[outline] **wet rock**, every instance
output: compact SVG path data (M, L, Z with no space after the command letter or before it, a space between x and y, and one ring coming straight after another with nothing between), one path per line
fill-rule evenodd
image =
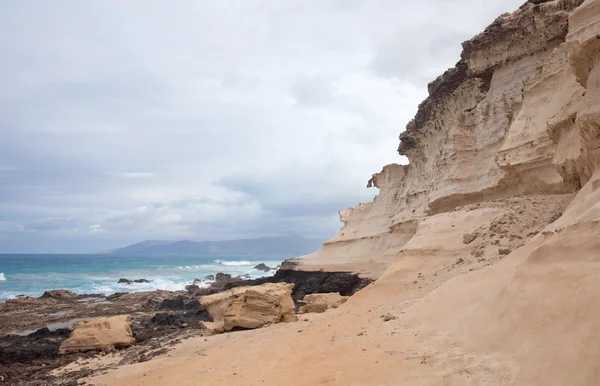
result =
M114 300L121 297L122 296L128 294L128 292L118 292L107 296L106 299L110 301Z
M344 272L302 271L284 269L280 269L272 276L249 280L231 281L224 284L225 289L235 288L240 286L259 285L266 283L291 283L295 284L292 293L293 300L299 300L303 299L305 295L316 293L338 293L344 296L350 296L370 283L371 280L361 278L355 274Z
M49 298L54 299L62 299L60 300L68 299L72 299L77 298L78 295L73 292L68 290L64 290L60 289L61 290L55 290L45 291L41 297L39 298L41 299L45 299Z
M117 284L126 284L130 285L134 283L150 283L150 281L146 279L137 279L133 280L124 278L120 278Z
M261 263L255 266L254 265L254 269L259 270L265 272L265 273L270 271L272 269L266 265L267 264Z
M194 284L190 285L185 286L185 290L190 294L194 294L200 291L200 287L198 285Z
M232 276L229 274L227 274L219 272L220 273L217 273L215 278L216 282L221 282L228 281L232 279Z
M173 310L186 310L199 309L202 307L196 298L187 298L183 296L178 296L171 299L164 299L159 307L160 309Z
M64 340L60 345L59 354L66 354L78 352L83 352L95 350L108 350L116 348L124 348L131 345L136 341L133 337L130 325L130 320L128 316L122 315L113 317L92 319L76 322L73 326L73 331L68 339Z
M204 330L205 328L201 322L211 322L212 319L205 308L193 310L182 312L160 312L150 317L146 316L133 322L131 328L137 344L149 341L153 339L163 340L167 334L179 334L182 329L191 330Z
M167 325L172 326L176 325L179 327L183 326L186 323L182 320L184 319L179 318L175 315L166 313L158 313L150 320L155 324L165 326Z
M207 281L214 281L215 279L214 275L208 275L206 276L205 276L204 280Z
M58 354L59 347L62 341L68 337L71 332L71 329L60 329L53 331L43 328L27 336L20 336L8 335L0 337L0 376L4 377L4 383L0 382L0 384L15 385L45 385L54 384L49 373L52 369L62 366L76 359L69 356L62 356Z

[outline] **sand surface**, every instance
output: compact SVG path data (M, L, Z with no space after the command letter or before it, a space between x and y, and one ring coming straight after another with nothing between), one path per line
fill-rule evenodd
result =
M90 380L96 385L162 385L166 384L281 385L401 385L530 384L534 385L589 384L600 378L597 367L583 365L600 361L600 336L593 327L600 322L600 310L588 310L588 305L600 300L600 283L596 279L600 264L600 239L590 236L600 232L599 190L577 198L558 222L547 227L524 246L487 266L477 266L476 261L456 264L456 256L476 247L464 243L458 236L470 229L477 229L499 215L499 208L471 208L438 215L431 219L431 228L421 233L390 266L381 278L355 295L340 308L321 314L306 314L297 323L279 324L261 329L186 340L167 355L148 362L120 367ZM393 314L397 319L383 321L386 314ZM571 364L570 368L556 369L560 363ZM581 222L582 216L591 216L589 221ZM522 222L514 221L513 227L518 228Z

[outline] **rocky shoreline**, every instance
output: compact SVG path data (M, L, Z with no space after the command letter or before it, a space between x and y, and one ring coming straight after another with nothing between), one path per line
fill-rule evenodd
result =
M123 350L120 364L143 362L169 351L170 347L184 339L210 334L201 322L211 322L212 318L198 300L199 297L218 293L243 286L256 286L268 283L293 283L294 287L291 295L297 310L303 305L302 300L307 294L336 292L348 297L371 282L348 272L309 272L280 269L272 276L250 280L217 273L217 280L208 287L202 288L194 284L187 286L185 291L159 291L120 293L107 296L100 294L78 295L66 290L49 290L39 297L19 297L0 304L0 311L3 316L0 322L0 383L36 385L76 385L78 379L90 375L92 371L81 365L75 370L54 375L53 370L76 361L84 363L91 357L106 355L107 351L94 351L61 355L58 350L62 342L70 336L75 322L91 318L127 315L131 318L131 329L135 342L133 346Z

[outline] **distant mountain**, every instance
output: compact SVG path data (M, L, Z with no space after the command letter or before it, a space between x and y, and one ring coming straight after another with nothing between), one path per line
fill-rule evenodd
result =
M147 240L142 242L131 245L126 247L114 249L106 252L113 254L129 254L144 253L145 250L152 247L166 245L174 243L174 241L164 240Z
M299 255L311 253L319 249L325 240L319 239L310 239L293 235L294 236L276 237L265 237L254 239L245 239L221 241L210 241L196 242L188 240L177 241L155 240L151 240L145 241L122 248L116 249L109 252L112 254L146 254L150 255L169 254L257 254L261 253L268 254L295 254Z

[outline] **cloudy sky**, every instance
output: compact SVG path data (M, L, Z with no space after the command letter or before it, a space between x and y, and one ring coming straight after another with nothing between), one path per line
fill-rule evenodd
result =
M378 191L366 188L367 179L389 162L406 163L396 152L398 136L426 94L426 83L459 60L460 43L479 32L499 14L516 9L524 0L204 0L155 1L143 0L49 1L21 0L0 3L0 252L92 252L148 239L174 239L213 240L297 233L308 237L332 237L340 226L337 211L370 200Z

